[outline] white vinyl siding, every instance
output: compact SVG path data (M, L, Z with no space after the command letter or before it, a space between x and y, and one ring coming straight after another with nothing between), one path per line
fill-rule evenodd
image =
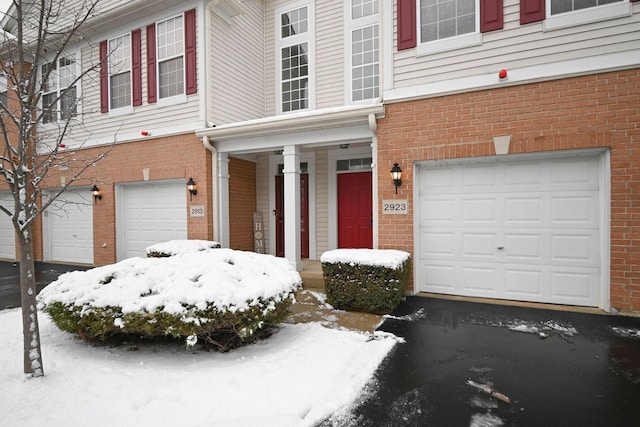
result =
M217 125L265 117L265 81L264 62L265 61L263 3L257 0L244 1L247 13L234 16L230 23L226 21L213 11L210 12L210 40L207 57L209 72L208 82L210 82L208 117Z
M596 61L604 55L623 54L637 49L640 44L640 13L635 13L629 17L598 22L583 26L575 26L549 31L543 31L544 22L540 22L526 25L520 25L519 0L504 0L504 29L482 34L482 44L455 50L446 50L431 54L417 55L414 49L409 49L398 52L395 47L395 7L390 11L394 17L394 35L386 34L394 42L387 45L384 52L394 59L389 65L385 79L385 91L422 85L435 85L442 82L474 76L497 75L498 70L502 68L509 70L542 65L556 62L561 63L574 60L592 59ZM558 70L570 74L573 70L559 66ZM600 61L602 67L610 66L604 61ZM640 11L639 6L636 2L632 7ZM544 79L546 75L534 76Z

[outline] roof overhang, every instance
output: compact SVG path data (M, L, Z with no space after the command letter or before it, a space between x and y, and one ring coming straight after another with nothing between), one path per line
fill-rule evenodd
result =
M376 133L376 120L384 116L384 105L377 103L376 104L341 107L288 114L239 122L203 129L196 131L198 137L207 138L209 142L214 144L218 150L229 152L251 152L262 151L280 147L291 144L298 145L317 146L353 142L364 142L371 139Z

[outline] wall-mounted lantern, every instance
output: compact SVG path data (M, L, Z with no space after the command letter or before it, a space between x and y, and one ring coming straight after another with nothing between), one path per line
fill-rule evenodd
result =
M397 189L402 183L401 176L402 178L402 171L397 162L396 162L390 172L392 177L395 188L395 191L397 195Z
M191 178L186 182L187 188L190 194L190 201L192 201L192 197L195 195L197 195L197 188L196 184L192 178Z
M97 201L102 199L102 197L101 190L94 184L92 188L91 187L91 192L94 198L94 204L97 204Z

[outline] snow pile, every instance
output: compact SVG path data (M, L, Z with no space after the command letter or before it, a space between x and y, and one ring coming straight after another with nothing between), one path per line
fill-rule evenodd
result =
M220 243L214 241L202 240L173 240L170 241L159 243L146 248L146 252L147 256L171 256L196 252L221 247Z
M357 264L383 267L391 269L398 269L410 258L410 254L407 252L396 250L351 249L339 249L324 252L321 257L321 263L343 263L353 265Z
M621 337L630 338L635 338L640 339L640 329L634 328L622 327L616 326L612 326L611 329L615 334Z
M97 427L138 425L143 426L195 426L294 427L313 426L334 415L345 411L356 401L382 361L398 341L393 335L381 333L367 334L343 330L327 329L316 323L293 325L285 324L270 339L226 353L192 352L184 350L184 346L148 345L133 348L127 345L117 347L89 346L72 335L59 331L45 315L40 320L45 377L41 379L29 379L22 372L22 331L19 309L0 311L0 328L3 332L3 344L0 348L0 372L2 425L28 427L89 425ZM37 402L37 410L25 410L26 401Z
M188 315L188 306L202 310L213 305L218 310L244 310L261 299L265 300L287 296L302 284L300 276L286 260L268 255L224 249L214 249L172 256L167 258L130 258L118 263L88 270L65 273L45 288L38 296L41 306L49 306L57 302L88 308L121 307L123 314L134 312L153 312L157 310L173 315Z
M546 338L551 333L557 333L564 337L572 337L578 334L578 332L572 325L564 325L550 320L542 323L537 322L517 321L508 324L507 328L512 331L537 334L543 338Z

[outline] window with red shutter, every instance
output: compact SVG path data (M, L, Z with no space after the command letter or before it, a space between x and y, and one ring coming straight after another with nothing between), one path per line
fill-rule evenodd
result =
M141 68L142 70L141 41L141 30L139 29L133 31L131 35L132 39L132 89L133 105L136 106L142 105L142 75Z
M147 26L146 30L147 40L147 103L155 103L157 100L157 88L156 65L156 28L155 23Z
M417 42L416 0L397 0L397 47L398 51L412 48L416 46Z
M108 72L107 49L107 41L105 40L100 42L100 96L101 112L105 113L109 111L109 85Z
M504 28L503 27L503 0L480 0L480 32L484 33Z
M544 20L545 18L545 0L520 0L520 23L521 25Z
M196 51L196 11L194 9L185 12L185 56L186 78L186 94L192 94L197 93L197 74Z

